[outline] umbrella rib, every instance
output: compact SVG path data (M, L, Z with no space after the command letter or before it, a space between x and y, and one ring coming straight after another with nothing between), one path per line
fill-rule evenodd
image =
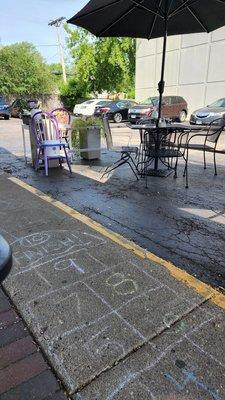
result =
M98 36L101 36L107 32L107 30L108 30L120 21L133 10L136 6L135 5L131 5L129 9L122 14L117 20L111 23L101 31L100 32L99 34L98 32ZM145 0L140 0L143 1Z
M149 12L158 15L157 12L155 12L145 7L142 7L142 4L140 4L146 0L141 0L141 3L136 2L135 0L132 0L130 1L134 4L126 11L115 21L114 21L111 23L101 31L98 34L98 36L102 36L104 34L112 27L119 22L126 16L134 9L138 7L141 7L145 9ZM159 16L162 18L163 18L160 14Z
M209 30L207 27L202 21L196 13L190 6L186 6L189 11L201 26L208 34Z
M80 15L74 18L75 17L70 18L67 22L71 22L72 20L75 21L76 19L80 19L81 18L86 17L102 10L103 10L120 2L124 0L115 0L110 3L95 9L82 15Z
M175 9L169 14L169 18L173 17L174 16L178 13L182 11L188 6L190 6L199 1L200 0L185 0L185 2L184 2L179 6Z
M131 3L134 3L137 8L139 7L155 15L155 16L159 16L160 18L164 18L162 14L159 13L159 11L163 12L161 8L158 6L157 5L158 10L156 11L153 10L145 6L140 3L139 3L135 0L129 0L133 2ZM161 2L160 3L161 5Z
M174 0L171 0L168 8L168 16L170 11L171 10L172 4Z
M216 1L225 5L225 0L214 0Z
M150 39L152 35L153 30L155 26L156 20L158 15L155 15L151 26L150 32L148 36L148 39ZM160 9L162 1L162 0L160 0L159 7Z

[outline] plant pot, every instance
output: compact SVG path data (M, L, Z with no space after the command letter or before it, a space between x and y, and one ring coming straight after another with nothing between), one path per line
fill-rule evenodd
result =
M101 128L98 126L89 126L91 127L87 127L81 128L79 130L80 154L83 159L89 160L100 159L101 151Z

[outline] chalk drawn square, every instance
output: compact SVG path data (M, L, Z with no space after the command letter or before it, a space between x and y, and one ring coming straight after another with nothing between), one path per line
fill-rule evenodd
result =
M143 272L136 268L136 266L131 263L123 262L114 267L113 267L108 270L103 272L96 277L90 278L87 281L88 285L97 293L102 297L109 303L111 307L119 309L121 306L128 305L132 299L142 297L144 293L147 293L153 290L156 290L163 285L153 279L152 279L150 275L146 276Z
M184 338L179 342L175 342L173 347L169 348L162 353L150 360L149 364L145 370L141 373L141 377L136 377L140 380L150 389L152 394L157 398L163 398L170 394L171 398L179 398L213 400L223 400L225 393L224 381L225 369L209 356L203 353Z
M103 399L111 400L138 399L171 399L194 400L198 399L211 400L223 400L225 397L225 388L224 383L225 369L218 359L214 359L211 355L195 346L186 335L175 336L173 341L167 342L167 330L163 333L136 352L135 352L104 375L101 375L82 390L81 395L82 400ZM190 333L194 331L198 332L207 327L207 319L200 318L199 325L191 326L191 322L189 316L183 318Z
M64 334L74 329L85 327L93 322L109 313L109 308L82 283L78 283L66 288L64 288L54 291L36 300L29 302L24 309L25 313L31 324L35 326L35 330L40 338L44 337L46 340L55 339L59 339Z
M16 296L16 300L21 304L23 304L47 294L55 290L69 286L74 283L83 281L90 276L96 276L106 269L107 267L89 254L92 251L82 250L77 250L77 252L72 253L67 256L63 256L38 267L30 270L25 273L16 274L10 274L6 282L7 289L10 289L12 296Z
M209 354L219 362L225 366L225 312L221 312L219 315L217 310L217 318L212 320L208 322L208 324L197 331L187 336L192 343L197 347L201 349ZM225 375L224 377L224 383L225 381Z
M146 293L140 298L131 300L131 302L120 309L120 314L126 319L147 337L150 338L172 324L182 316L192 309L191 305L179 296L174 293L168 288L163 287L157 290ZM160 313L157 313L156 310L160 310Z
M80 387L88 383L96 376L106 369L111 367L118 361L123 358L136 347L141 343L141 339L119 318L114 313L105 317L100 320L94 321L89 325L77 329L75 328L73 333L63 335L59 340L54 342L47 350L49 356L54 366L64 379L68 390L72 393Z
M90 235L85 232L79 234L75 231L63 230L42 231L33 233L17 239L12 243L14 261L13 266L12 274L17 274L26 272L41 266L46 265L51 262L67 256L77 250L88 249L93 247L102 245L105 241L103 239Z
M109 266L116 266L116 265L126 261L128 256L129 252L109 240L108 239L105 243L98 247L92 249L92 255L102 262Z

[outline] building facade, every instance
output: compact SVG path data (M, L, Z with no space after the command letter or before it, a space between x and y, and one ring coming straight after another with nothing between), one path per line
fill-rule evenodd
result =
M179 95L185 98L188 102L189 114L196 109L211 103L217 99L225 96L225 26L209 34L203 33L174 36L168 38L165 76L166 86L164 95ZM141 101L148 97L158 95L157 87L160 79L162 52L163 38L149 40L141 39L137 39L136 62L136 100Z

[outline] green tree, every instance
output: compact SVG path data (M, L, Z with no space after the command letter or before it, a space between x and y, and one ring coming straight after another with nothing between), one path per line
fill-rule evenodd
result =
M51 93L52 89L55 84L54 79L48 67L45 63L42 57L32 44L25 42L17 43L7 46L2 47L0 50L0 93L7 95L14 95L21 96L29 94L47 94Z
M80 28L73 30L67 26L65 26L68 36L68 44L73 60L73 84L76 80L76 85L85 88L85 93L91 93L107 91L113 93L123 92L129 95L134 93L135 61L135 40L131 38L97 38L85 30Z

